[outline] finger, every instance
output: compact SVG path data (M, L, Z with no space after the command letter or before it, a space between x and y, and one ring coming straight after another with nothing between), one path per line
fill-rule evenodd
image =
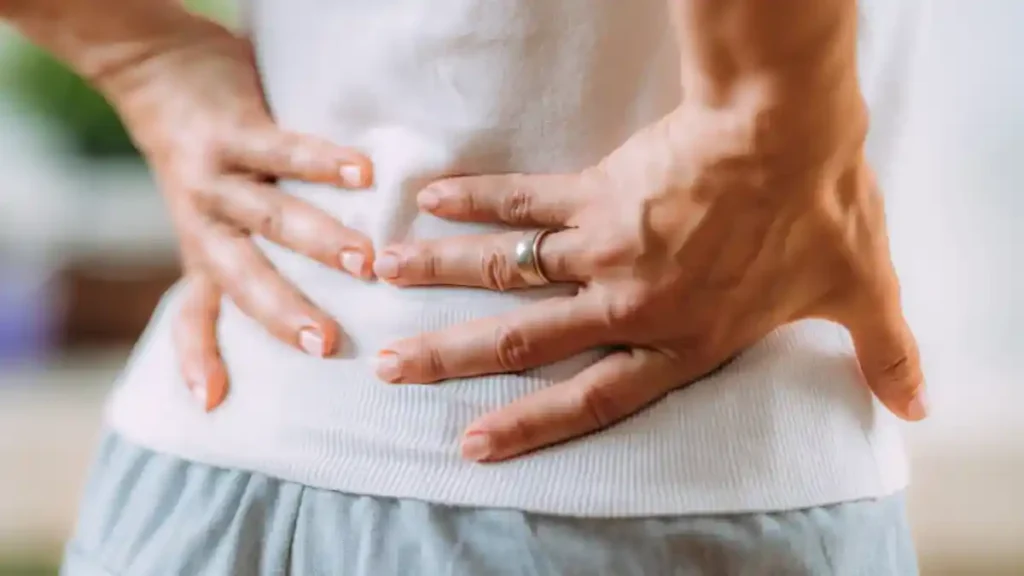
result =
M307 203L281 191L274 186L242 177L226 177L201 195L204 212L220 219L224 219L278 244L314 259L332 268L339 268L357 277L372 278L373 247L370 240L362 234L344 226L336 219Z
M220 310L220 290L204 275L194 275L187 278L179 311L175 321L173 333L180 369L190 391L205 411L211 411L222 403L227 393L228 379L218 348L216 328Z
M569 380L524 397L503 408L485 415L469 426L462 439L462 453L465 458L478 461L499 461L587 434L607 427L633 414L667 394L679 383L673 370L674 362L659 352L637 349L614 353Z
M321 138L283 131L271 124L258 129L245 131L230 141L224 148L225 161L232 167L245 169L281 178L334 184L353 189L370 187L373 180L372 163L367 157L354 150L339 146Z
M381 252L374 263L373 270L378 277L390 283L403 286L424 285L453 285L486 288L490 290L501 291L529 287L517 264L516 243L533 236L528 232L511 233L453 237L390 247ZM552 282L583 282L590 278L587 259L590 252L583 234L576 228L544 234L538 247L539 263L542 272Z
M884 314L870 313L861 316L861 320L849 326L859 364L867 384L878 399L897 416L906 420L915 421L924 419L928 412L926 390L917 343L901 312L892 310Z
M583 295L545 300L505 315L468 322L442 331L424 334L396 342L380 352L376 358L378 378L391 383L429 383L451 378L486 374L515 372L565 359L577 353L605 344L605 321L600 307Z
M340 336L340 329L336 322L311 303L285 280L248 237L223 225L211 224L205 232L205 238L199 244L203 251L205 269L242 312L256 321L278 339L313 356L324 357L334 353Z
M420 208L442 218L459 221L488 222L501 222L519 227L562 227L567 225L584 204L582 177L576 174L566 175L511 175L460 177L437 181L418 194L417 201Z

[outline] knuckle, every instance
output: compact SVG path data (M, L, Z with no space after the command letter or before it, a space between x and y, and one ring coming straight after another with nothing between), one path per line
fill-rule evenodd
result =
M614 402L608 395L603 387L597 386L589 386L581 389L575 399L575 404L579 412L596 428L604 428L619 420L619 412Z
M442 264L439 256L433 249L427 246L419 247L406 247L400 250L386 253L389 265L392 269L387 272L388 276L397 279L415 281L429 281L436 280L439 276Z
M433 380L443 378L447 373L443 355L438 348L430 346L424 350L424 367L428 378Z
M494 340L497 362L502 370L506 372L513 372L522 370L526 367L531 351L528 342L519 331L505 326L501 326L496 329Z
M183 190L183 194L185 201L185 206L190 207L193 211L208 215L220 215L223 208L221 195L216 192L215 187L206 183L197 183L186 186Z
M556 278L564 278L572 275L572 270L574 262L564 253L555 253L546 255L542 258L543 262L542 268L546 276ZM587 263L583 262L584 266Z
M516 187L506 196L502 200L499 205L499 217L504 221L514 224L519 224L528 222L532 209L532 202L531 197L527 190L521 187Z
M609 240L600 243L588 252L587 256L589 264L596 268L609 268L635 262L640 254L632 242L617 241Z
M636 289L631 289L615 295L608 300L606 307L606 323L610 326L632 325L641 319L647 304L647 299L643 291Z
M523 447L527 448L536 446L539 442L539 434L535 427L528 425L527 422L520 418L516 418L509 423L508 427L502 434L502 440L513 446Z
M195 148L192 158L200 158L204 159L203 163L210 167L218 169L231 166L233 158L237 155L238 148L234 133L230 134L223 134L218 131L208 132L197 136L196 140L203 143Z
M267 199L258 210L252 231L261 236L268 238L279 238L282 233L284 225L283 218L283 207L281 203L273 200Z
M483 285L490 290L497 291L505 291L513 288L513 274L510 268L510 261L507 255L503 251L496 249L484 251L480 261L480 273Z
M415 342L411 355L398 354L399 362L404 364L407 358L414 362L414 366L399 366L400 373L405 374L408 367L419 373L419 377L429 380L444 378L446 365L442 351L426 337L418 337Z
M433 280L439 278L441 267L441 261L439 256L434 250L422 250L409 256L411 261L419 262L419 268L424 280ZM399 259L399 267L401 267L401 259Z
M471 191L461 190L457 188L451 189L441 188L447 192L441 196L450 200L453 206L459 211L468 215L478 215L482 213L484 206L481 206L481 202L477 195Z

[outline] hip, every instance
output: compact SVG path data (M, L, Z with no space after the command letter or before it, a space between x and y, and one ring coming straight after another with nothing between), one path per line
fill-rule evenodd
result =
M412 499L382 498L313 488L252 473L197 464L141 448L111 433L103 441L84 498L76 533L68 548L64 576L132 576L190 574L255 576L265 574L428 575L705 574L869 574L881 576L917 574L916 561L901 495L785 511L728 515L681 515L610 519L555 516L510 509L442 506Z
M108 424L126 439L151 449L209 465L250 471L313 487L348 493L422 500L448 505L505 508L565 516L619 517L793 509L891 494L906 486L907 470L898 423L873 401L860 379L844 332L824 322L800 323L776 332L712 376L673 393L633 417L599 433L505 463L480 465L463 461L458 454L458 435L479 415L567 377L598 356L580 357L538 370L427 386L388 386L376 380L364 349L342 358L314 359L289 350L226 305L219 333L233 386L226 403L209 415L195 405L180 377L170 331L173 305L160 309L109 402ZM452 307L424 306L430 312L402 316L403 330L416 332L429 316L442 323L458 321Z

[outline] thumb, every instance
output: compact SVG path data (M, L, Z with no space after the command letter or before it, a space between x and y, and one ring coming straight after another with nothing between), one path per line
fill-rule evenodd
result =
M926 417L928 412L924 379L920 364L919 350L915 339L899 307L890 303L885 306L874 306L872 311L864 311L859 320L847 326L852 336L858 362L867 384L877 398L893 413L904 420L917 421Z

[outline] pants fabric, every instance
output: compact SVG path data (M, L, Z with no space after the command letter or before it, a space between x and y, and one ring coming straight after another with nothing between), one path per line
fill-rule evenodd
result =
M412 500L375 497L322 490L251 473L193 463L136 446L114 434L105 435L84 496L76 532L68 546L62 572L63 576L412 576L715 575L780 575L907 576L919 573L902 495L782 512L723 515L613 519L557 517L506 509L458 508Z

